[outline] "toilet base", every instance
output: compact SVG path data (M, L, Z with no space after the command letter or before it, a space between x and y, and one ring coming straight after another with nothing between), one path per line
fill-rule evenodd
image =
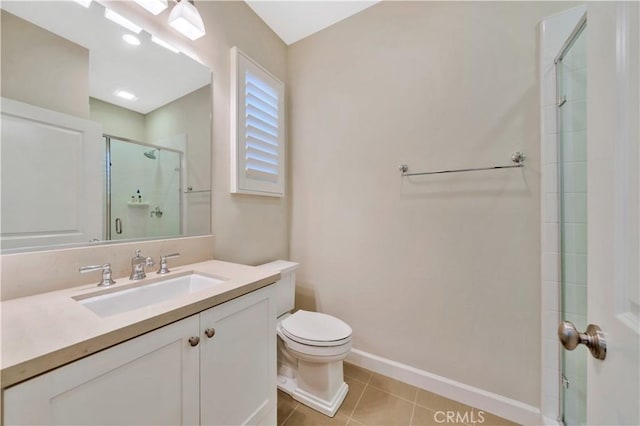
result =
M297 379L280 375L277 377L278 389L279 389L288 394L297 401L317 411L330 417L333 417L343 402L348 392L349 388L347 384L343 382L333 396L330 401L325 400L307 392L299 388L296 380Z

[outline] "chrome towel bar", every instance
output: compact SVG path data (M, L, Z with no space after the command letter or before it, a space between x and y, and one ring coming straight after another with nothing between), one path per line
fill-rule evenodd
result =
M437 174L452 173L463 172L478 171L500 169L515 168L519 168L524 167L525 154L521 152L516 152L512 154L511 159L514 164L512 165L498 166L478 168L456 169L450 170L446 170L427 172L420 172L408 173L409 169L408 164L402 164L399 168L402 176L409 176L426 175Z
M211 192L211 190L194 190L193 187L189 186L186 191L183 191L183 193L187 194L196 193Z

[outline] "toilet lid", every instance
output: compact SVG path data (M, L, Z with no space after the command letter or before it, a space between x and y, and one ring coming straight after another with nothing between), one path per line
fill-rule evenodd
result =
M336 342L343 341L351 336L352 330L346 323L332 316L322 313L299 310L281 322L281 326L287 335L295 340L299 340L313 342Z

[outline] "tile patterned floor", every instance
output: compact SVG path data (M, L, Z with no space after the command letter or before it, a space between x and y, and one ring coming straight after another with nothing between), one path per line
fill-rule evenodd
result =
M278 424L289 426L308 426L312 425L399 426L461 425L468 426L510 426L516 424L507 420L398 381L345 362L344 367L345 380L349 386L349 391L344 402L333 418L325 416L299 403L283 392L278 391ZM451 417L447 419L447 412L452 412ZM455 413L459 413L459 419L454 418Z

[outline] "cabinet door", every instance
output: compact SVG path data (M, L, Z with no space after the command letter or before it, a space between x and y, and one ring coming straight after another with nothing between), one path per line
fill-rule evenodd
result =
M199 424L199 346L193 347L188 342L189 337L199 335L199 317L195 315L77 361L7 389L4 393L4 425L160 425Z
M229 425L252 424L263 422L276 405L276 350L274 285L253 292L200 313L202 337L200 360L201 376L201 424L206 425ZM215 330L215 334L210 339L206 333Z

